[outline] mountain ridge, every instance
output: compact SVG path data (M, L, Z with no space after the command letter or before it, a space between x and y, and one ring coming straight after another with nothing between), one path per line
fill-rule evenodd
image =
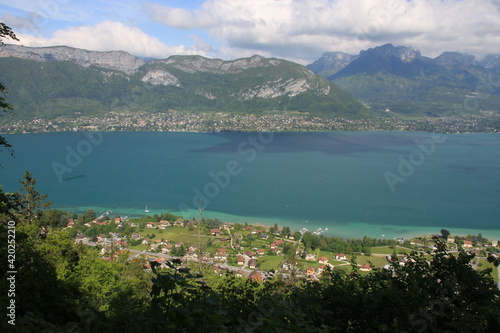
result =
M40 48L6 45L0 48L0 70L3 74L2 81L9 89L8 100L20 116L27 119L38 117L54 117L76 113L80 114L97 115L112 111L138 111L159 112L168 110L193 111L223 111L257 113L267 110L293 110L312 115L350 117L364 117L373 115L358 100L334 84L303 66L283 59L267 58L258 55L229 61L208 58L197 55L176 55L163 59L153 59L148 62L122 51L97 52L62 46Z
M489 55L479 62L474 56L455 52L443 52L440 56L433 58L422 56L421 52L414 47L400 46L395 47L390 43L370 49L361 51L357 56L349 55L352 60L339 69L320 60L306 66L316 73L335 83L377 111L391 110L398 113L414 115L427 115L434 116L454 114L456 109L462 109L459 113L467 115L475 114L479 112L490 111L500 112L500 55ZM467 106L472 104L476 105L473 109ZM334 74L328 74L333 68Z

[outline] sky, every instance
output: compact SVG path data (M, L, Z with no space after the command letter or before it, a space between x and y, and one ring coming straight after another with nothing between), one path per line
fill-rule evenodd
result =
M445 51L454 51L475 55L479 60L487 54L500 54L500 0L161 0L0 0L0 20L12 28L23 45L36 47L62 45L98 51L122 50L139 57L164 59L172 55L198 55L229 60L256 55L287 59L304 65L309 64L320 58L323 53L336 51L357 54L362 50L388 43L416 47L426 56L435 57Z

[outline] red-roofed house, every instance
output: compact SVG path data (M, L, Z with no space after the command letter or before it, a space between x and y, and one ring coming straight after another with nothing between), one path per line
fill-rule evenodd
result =
M219 229L210 229L210 233L214 236L219 236L221 232L221 230Z
M227 249L223 248L219 248L221 249L217 249L216 254L215 252L214 260L226 260L227 258Z
M255 258L255 254L251 251L246 251L245 254L252 259Z
M347 258L345 254L341 253L337 253L335 256L335 259L338 260L347 260Z
M468 240L464 240L463 242L463 246L465 249L465 247L469 248L473 247L473 242Z
M323 256L321 256L318 261L320 264L324 264L328 263L328 258Z
M371 265L366 265L366 264L364 265L360 265L359 267L360 271L370 271L373 269L369 266Z
M252 271L249 276L249 278L253 281L257 281L262 282L263 280L263 278L261 274L257 271Z
M237 262L239 266L243 266L245 262L245 258L241 255L240 254L237 258Z

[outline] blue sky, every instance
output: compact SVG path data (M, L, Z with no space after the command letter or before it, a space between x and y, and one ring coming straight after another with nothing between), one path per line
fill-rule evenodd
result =
M424 55L434 57L445 51L457 51L475 55L479 58L487 54L500 54L500 0L254 0L153 0L149 1L131 0L0 0L0 20L13 28L20 40L20 44L27 46L42 46L65 45L98 51L123 50L135 55L144 57L163 58L176 54L198 54L214 58L233 59L259 54L264 56L283 58L305 64L311 63L327 51L339 51L358 55L360 50L388 43L417 47Z

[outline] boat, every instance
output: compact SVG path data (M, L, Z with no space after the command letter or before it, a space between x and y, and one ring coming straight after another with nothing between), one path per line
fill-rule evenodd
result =
M147 204L144 212L149 213L150 212L147 207Z

